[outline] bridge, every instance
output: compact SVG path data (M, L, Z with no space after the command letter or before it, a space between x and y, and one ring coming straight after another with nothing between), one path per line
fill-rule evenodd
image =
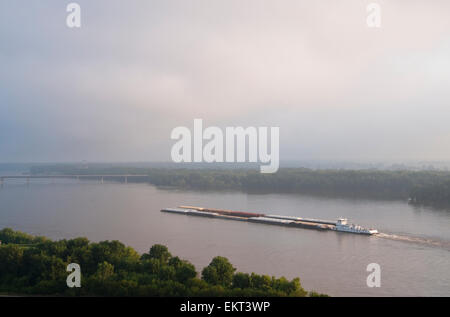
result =
M80 174L76 175L68 174L66 175L3 175L5 176L0 175L0 186L3 186L5 180L10 179L26 179L28 185L31 179L61 179L63 178L78 179L78 180L83 178L88 179L99 179L102 184L105 178L113 178L117 179L118 178L123 179L126 184L129 177L134 178L139 178L148 177L148 175L140 174L97 174L99 175L91 174Z

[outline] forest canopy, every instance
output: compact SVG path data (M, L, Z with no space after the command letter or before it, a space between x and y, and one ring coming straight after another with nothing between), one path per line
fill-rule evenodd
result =
M147 253L142 254L118 241L105 241L94 243L83 237L67 240L54 241L5 228L0 231L0 294L82 296L237 296L247 297L258 296L326 296L315 292L307 292L302 288L299 277L289 280L283 277L277 278L272 276L237 272L235 267L224 257L218 256L212 259L211 263L199 274L191 263L171 254L166 246L158 244L153 245ZM67 267L68 263L78 263L81 268L81 287L68 288L66 281L68 276Z

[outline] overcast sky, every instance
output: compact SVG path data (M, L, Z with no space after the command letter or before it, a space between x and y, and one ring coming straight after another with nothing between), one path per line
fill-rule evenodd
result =
M151 161L170 160L171 130L178 126L193 127L193 118L202 118L205 126L280 126L280 160L323 159L371 160L376 159L450 159L450 0L402 0L376 1L354 0L280 0L243 0L75 1L81 5L81 29L71 29L66 26L66 6L70 1L1 0L0 5L0 162L97 161ZM381 4L381 28L368 28L366 7L371 1Z

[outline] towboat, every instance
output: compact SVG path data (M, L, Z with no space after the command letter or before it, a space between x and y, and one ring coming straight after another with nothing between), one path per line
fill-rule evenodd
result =
M336 225L332 230L343 232L355 233L360 234L366 234L371 235L376 234L379 232L375 229L368 229L358 225L348 223L348 219L344 218L340 218L336 223Z

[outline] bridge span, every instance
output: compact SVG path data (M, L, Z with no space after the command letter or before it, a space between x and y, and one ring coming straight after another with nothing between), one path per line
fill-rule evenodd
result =
M26 179L27 183L29 183L31 179L60 179L64 178L77 179L83 179L81 178L90 179L98 179L102 184L105 178L116 178L123 179L126 184L129 177L134 178L141 178L148 177L148 175L140 174L97 174L99 175L91 174L80 174L74 175L70 174L62 175L0 175L0 185L3 186L4 182L8 179Z

